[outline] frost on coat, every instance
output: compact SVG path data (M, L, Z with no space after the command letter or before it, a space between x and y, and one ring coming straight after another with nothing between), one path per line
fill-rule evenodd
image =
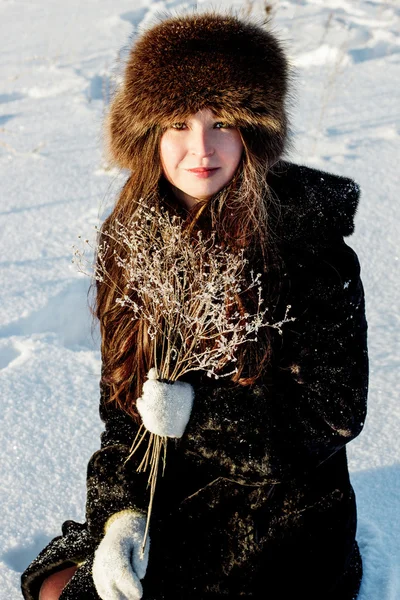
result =
M195 373L190 380L196 391L192 413L183 437L169 443L166 474L158 480L150 532L152 543L146 575L142 581L145 599L247 597L286 600L303 595L309 600L352 600L357 594L363 569L356 541L356 503L348 471L345 445L359 434L365 421L368 379L367 328L359 262L354 251L343 241L353 230L359 190L352 180L282 162L270 174L269 185L282 204L281 220L275 224L285 269L281 299L282 307L291 304L295 321L286 325L282 336L275 335L272 361L263 378L251 387L238 387L225 380L212 381ZM148 504L147 474L135 473L141 454L124 464L138 427L129 416L107 402L107 386L101 386L100 414L105 423L100 449L91 459L88 467L87 528L93 546L101 541L105 522L115 512L129 508L145 512ZM32 590L46 570L33 562L22 577L25 599L38 598ZM57 554L58 569L71 554ZM76 573L89 586L90 570L86 567L85 577ZM39 560L47 560L53 541ZM93 554L92 546L87 549L87 566Z

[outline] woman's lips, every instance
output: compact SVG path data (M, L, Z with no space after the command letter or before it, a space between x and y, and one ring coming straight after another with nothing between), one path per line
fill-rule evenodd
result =
M206 168L202 167L202 168L187 169L187 170L195 175L199 178L207 178L213 175L219 168Z

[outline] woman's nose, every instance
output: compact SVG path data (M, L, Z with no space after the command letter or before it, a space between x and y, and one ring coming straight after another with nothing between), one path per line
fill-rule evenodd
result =
M202 129L191 132L190 143L190 151L193 155L200 156L210 156L214 154L215 150L210 133Z

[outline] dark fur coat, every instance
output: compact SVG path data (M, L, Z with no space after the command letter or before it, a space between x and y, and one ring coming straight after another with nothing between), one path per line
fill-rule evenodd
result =
M283 326L283 336L276 335L272 363L264 379L247 389L222 381L193 380L195 400L191 418L182 439L169 442L165 475L158 480L150 530L150 552L147 573L143 580L144 600L240 598L290 600L300 597L310 600L351 600L357 596L363 568L356 540L356 502L347 467L346 444L359 434L365 421L368 380L367 330L359 262L355 253L342 239L351 234L360 191L352 180L281 161L269 175L270 186L282 204L280 225L281 251L285 263L284 304L291 304L296 320ZM105 425L100 450L93 455L88 466L87 522L82 525L70 521L63 525L63 535L53 540L21 576L25 600L37 599L41 582L52 572L78 562L81 566L62 594L61 599L98 599L91 577L92 554L102 537L104 524L113 513L129 507L146 510L148 502L147 475L134 472L141 455L123 465L137 429L130 417L106 403L107 389L102 386L100 409Z

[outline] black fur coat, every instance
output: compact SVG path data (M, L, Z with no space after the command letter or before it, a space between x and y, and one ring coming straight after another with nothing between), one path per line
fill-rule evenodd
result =
M360 189L352 180L281 161L269 175L270 186L282 205L280 225L281 251L285 264L285 303L290 304L295 321L284 325L283 336L276 335L272 363L264 379L247 389L224 382L194 378L195 400L190 420L182 438L169 442L165 475L158 480L150 530L150 551L147 572L143 580L144 600L242 598L286 600L302 597L312 600L351 600L357 596L363 568L356 540L356 502L347 467L346 444L359 434L365 421L368 378L367 328L359 263L356 254L342 239L352 233ZM98 599L91 577L92 555L103 535L103 526L111 514L126 508L148 509L147 474L134 472L141 455L123 465L137 429L131 418L106 402L107 388L101 387L100 412L105 424L100 450L93 455L88 465L87 521L83 525L70 521L63 525L63 535L53 540L21 576L25 600L37 599L42 580L52 572L78 562L81 566L62 594L61 599Z

